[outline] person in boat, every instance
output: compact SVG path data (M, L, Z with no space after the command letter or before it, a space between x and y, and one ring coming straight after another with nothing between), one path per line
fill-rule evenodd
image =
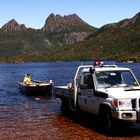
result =
M32 83L31 78L29 73L25 74L23 82L25 85L31 85Z

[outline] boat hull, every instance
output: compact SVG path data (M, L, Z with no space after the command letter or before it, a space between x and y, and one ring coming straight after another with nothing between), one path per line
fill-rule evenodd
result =
M36 83L29 85L24 85L23 83L19 83L19 86L20 92L28 94L28 95L37 96L51 95L52 93L52 84L48 83Z

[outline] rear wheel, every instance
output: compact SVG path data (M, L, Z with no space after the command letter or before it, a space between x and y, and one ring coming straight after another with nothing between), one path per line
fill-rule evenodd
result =
M70 108L68 99L64 98L62 98L61 101L61 108L62 114L68 114L70 112Z

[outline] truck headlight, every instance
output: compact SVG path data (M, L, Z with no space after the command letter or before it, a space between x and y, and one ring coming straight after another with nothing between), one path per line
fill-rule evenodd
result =
M117 100L119 99L114 99L112 102L112 103L115 108L126 109L132 109L132 106L131 99L125 99Z
M124 108L130 108L131 110L132 106L131 99L125 99L123 100L119 100L119 106L121 109Z

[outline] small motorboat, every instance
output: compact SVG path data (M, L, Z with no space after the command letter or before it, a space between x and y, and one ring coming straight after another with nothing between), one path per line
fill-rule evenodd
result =
M20 92L25 93L29 95L35 96L50 95L52 94L52 80L51 80L48 82L38 81L34 81L30 84L29 85L25 84L22 82L18 82L19 86Z

